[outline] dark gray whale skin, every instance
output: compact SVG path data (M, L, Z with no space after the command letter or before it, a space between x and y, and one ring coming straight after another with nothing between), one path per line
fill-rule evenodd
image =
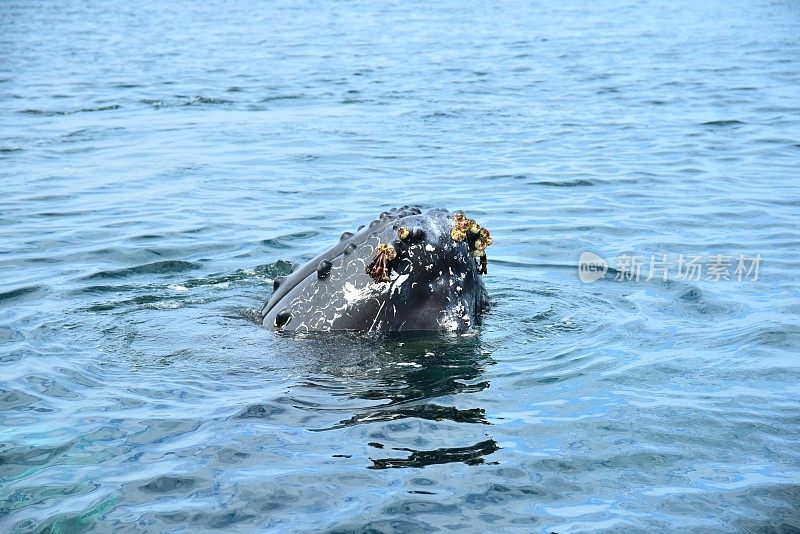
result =
M488 307L489 299L476 261L465 242L454 242L450 233L454 226L453 215L445 209L432 209L423 215L418 209L405 206L385 213L355 234L345 232L339 242L305 264L281 281L276 281L275 291L262 310L263 324L282 332L370 331L375 332L428 331L464 333L475 325L480 313ZM398 252L389 282L376 282L365 271L381 243L392 243ZM412 234L401 242L396 231L402 227L410 229Z

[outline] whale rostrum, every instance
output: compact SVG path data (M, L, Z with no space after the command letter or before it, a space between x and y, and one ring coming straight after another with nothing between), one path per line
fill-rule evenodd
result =
M274 293L262 309L263 324L282 332L367 331L383 332L422 331L464 332L474 327L481 313L488 308L489 300L482 277L488 270L486 248L493 242L489 231L459 211L452 213L440 208L432 209L423 214L419 209L406 206L390 210L354 233L344 232L337 243L284 278L275 278Z

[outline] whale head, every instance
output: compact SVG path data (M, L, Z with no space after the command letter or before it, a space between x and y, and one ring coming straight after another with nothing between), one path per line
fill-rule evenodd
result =
M285 278L276 280L274 293L262 310L263 324L282 332L366 331L382 332L421 331L464 332L475 326L480 314L488 307L489 300L482 277L487 271L485 248L492 242L488 231L460 212L451 213L444 209L432 209L424 213L408 206L387 211L355 233L345 232L337 244L321 253Z

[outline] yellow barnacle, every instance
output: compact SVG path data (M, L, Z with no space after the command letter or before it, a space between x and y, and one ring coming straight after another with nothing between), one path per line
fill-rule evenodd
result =
M484 241L480 239L476 239L474 242L474 248L477 250L483 250L485 249L487 245Z
M466 237L466 233L462 228L456 227L452 229L450 234L452 239L457 242L459 242L463 241Z
M485 251L480 249L475 249L477 250L472 251L472 255L476 257L480 257L485 256Z
M394 247L390 244L383 243L378 245L376 252L378 254L382 254L386 259L391 260L396 257L396 251Z
M406 240L409 236L411 232L410 232L409 228L405 227L400 227L397 231L397 233L398 237L402 240Z
M486 228L481 228L479 234L482 241L484 242L486 247L490 246L493 242L493 240L488 229Z
M481 226L474 220L470 220L469 231L473 234L477 234L481 231Z

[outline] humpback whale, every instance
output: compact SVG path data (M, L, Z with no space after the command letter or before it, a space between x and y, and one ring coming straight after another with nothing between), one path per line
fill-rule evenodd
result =
M473 327L483 311L488 308L489 300L482 277L487 271L486 248L493 242L489 231L459 210L453 213L441 208L432 209L423 214L419 209L406 206L381 213L379 217L354 233L344 232L338 242L284 278L275 278L273 294L261 310L263 324L279 332L369 331L374 332L424 331L463 332Z

